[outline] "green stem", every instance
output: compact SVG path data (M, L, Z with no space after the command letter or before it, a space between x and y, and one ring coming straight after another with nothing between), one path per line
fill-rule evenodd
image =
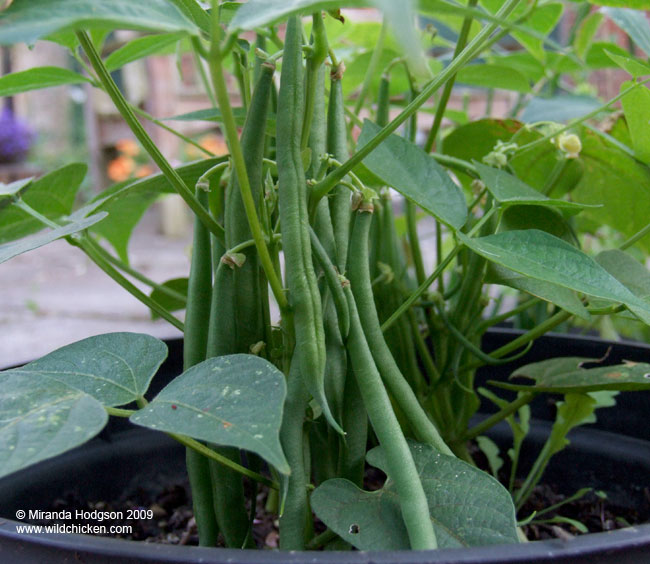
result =
M105 406L106 412L111 416L126 418L128 418L137 411L133 410L111 407Z
M76 35L105 90L128 125L138 140L152 159L160 169L172 186L188 205L210 232L223 242L224 234L223 229L210 215L203 207L176 171L161 153L134 114L130 106L113 80L87 33L79 30Z
M381 57L384 43L388 28L386 20L384 19L377 41L373 48L372 53L356 103L353 111L355 115L358 115L365 101L373 78Z
M275 490L279 490L279 484L275 481L270 479L243 466L242 466L226 457L220 455L213 450L192 438L183 435L172 433L166 433L172 438L185 446L190 448L206 457L211 459L257 482Z
M470 429L468 429L461 439L463 441L469 441L484 433L498 423L511 415L524 406L528 404L534 399L537 394L535 393L525 393L520 395L517 399L508 404L500 410Z
M340 168L336 169L314 187L314 205L332 189L347 173L355 167L427 101L431 96L436 91L467 62L479 54L492 33L498 28L499 23L489 23L477 35L453 61L431 81L427 84L420 94L410 103L405 107L403 111L380 131ZM504 20L516 7L520 0L506 0L495 16Z
M236 172L247 217L252 236L264 271L279 307L282 312L286 311L289 306L282 284L274 268L257 214L242 149L238 135L238 131L231 106L223 72L222 54L219 45L216 30L219 24L215 24L215 30L211 45L210 67L215 90L221 111L224 127L234 166ZM213 10L213 19L219 10Z
M198 37L193 37L191 40L194 62L197 69L206 92L214 108L218 107L217 101L212 87L202 62L202 58L201 55L204 50L203 46L202 46Z
M424 147L425 152L429 153L433 149L444 114L456 79L456 75L452 75L446 84L437 106L433 124ZM458 56L466 46L474 16L470 14L465 16L458 38L454 53L454 59ZM469 0L468 7L472 8L476 6L479 0Z
M641 239L647 235L650 231L650 224L649 224L643 228L619 246L619 249L623 251L624 250L632 246Z

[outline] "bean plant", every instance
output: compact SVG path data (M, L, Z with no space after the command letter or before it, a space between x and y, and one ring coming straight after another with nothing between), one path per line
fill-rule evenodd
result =
M184 332L183 371L152 398L146 391L168 352L165 343L144 334L114 333L89 337L0 375L0 475L7 475L76 447L98 434L112 416L164 433L184 445L200 545L254 548L252 525L258 487L269 490L266 510L279 515L280 549L429 549L519 542L518 523L532 517L520 511L573 427L594 421L596 408L612 405L616 392L649 389L650 364L585 367L598 360L559 356L517 369L512 380L476 386L476 370L517 360L543 334L565 326L598 327L599 318L637 327L650 324L650 275L642 264L648 250L650 170L649 26L643 11L650 2L568 2L505 0L422 0L418 3L377 0L202 2L195 0L13 0L0 14L0 44L54 42L68 49L74 68L37 67L0 77L1 96L66 84L86 84L105 92L159 171L145 178L117 184L74 206L87 167L78 163L0 187L0 261L5 261L55 240L64 238L155 314ZM128 264L128 240L143 213L162 193L179 193L195 217L190 270L185 284L154 282ZM114 79L116 69L142 58L173 51L193 58L210 104L199 115L153 116L127 101ZM175 130L173 119L215 121L227 141L228 155L217 157L199 145L206 157L177 167L156 147L143 123L166 129L192 145L197 142ZM550 435L528 472L519 473L519 453L529 428L531 400L548 391L562 396ZM526 315L535 322L495 351L482 349L482 337L491 326ZM600 68L624 77L619 94L603 102L588 79ZM505 420L512 428L513 446L501 456L488 435L493 426ZM143 31L108 56L102 51L107 35L118 28ZM378 20L356 22L340 9L370 6ZM380 469L387 477L379 491L367 491L367 468ZM623 43L599 39L615 24L627 37ZM509 103L506 118L492 119L492 107L505 98ZM484 92L478 119L476 103L449 104ZM489 417L476 417L481 399L495 408ZM479 468L476 444L487 456L491 471Z

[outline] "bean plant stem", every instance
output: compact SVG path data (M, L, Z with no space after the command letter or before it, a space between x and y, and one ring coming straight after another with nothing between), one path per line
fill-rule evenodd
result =
M343 177L357 165L415 112L452 76L467 62L473 58L480 52L492 33L498 28L499 24L494 22L485 26L455 59L430 82L414 100L405 107L403 111L380 131L365 145L341 167L334 170L324 179L314 187L311 205L315 206L320 198L325 196ZM495 16L503 21L516 7L521 0L506 0Z
M90 38L85 31L77 31L76 35L90 62L104 88L123 118L145 150L160 169L177 193L181 196L210 232L216 236L219 240L223 240L224 234L223 229L199 203L194 194L159 150L136 117L128 103L112 78Z
M531 402L537 394L536 393L529 392L520 395L518 398L507 405L500 410L473 427L467 430L461 439L463 442L471 440L484 433L498 423L517 411L517 410Z
M237 176L245 209L251 232L264 271L281 312L287 311L289 305L281 281L273 266L273 262L269 253L257 213L243 154L223 72L222 54L219 42L218 6L213 2L212 18L214 27L210 53L210 69L219 106L221 110L224 127L233 163Z

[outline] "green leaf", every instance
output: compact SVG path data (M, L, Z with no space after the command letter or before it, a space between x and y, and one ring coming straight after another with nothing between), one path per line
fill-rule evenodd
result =
M647 225L650 214L650 169L622 150L588 130L582 130L580 136L583 144L580 158L583 168L582 177L573 191L572 196L584 203L604 204L602 208L591 208L583 212L583 216L601 224L609 225L629 238ZM647 251L650 250L650 240L644 239L638 244Z
M133 230L145 212L160 195L166 193L174 193L174 190L162 172L127 184L122 183L115 185L98 195L90 203L76 211L71 217L76 218L86 216L97 211L105 211L110 214L106 221L91 230L106 239L113 247L122 260L128 261L128 244ZM187 186L193 187L201 175L214 165L225 161L229 157L218 157L198 161L184 165L175 169Z
M160 53L167 50L169 46L175 44L186 35L183 31L176 33L152 35L134 39L112 53L106 58L105 65L109 71L115 70L131 62L155 54Z
M0 183L0 209L4 208L7 205L15 198L21 195L29 187L33 180L33 177L18 180L9 184Z
M363 164L386 184L447 225L455 229L462 227L467 220L467 206L462 191L451 179L443 168L430 156L417 146L398 136L391 135L363 160ZM368 120L365 120L358 142L357 149L363 147L382 129Z
M641 10L646 9L650 9L650 0L589 0L589 3L601 6L624 7ZM571 0L575 2L582 0Z
M153 377L167 356L167 346L161 341L149 335L123 332L104 334L88 338L60 348L53 352L20 368L10 370L15 374L54 380L88 394L105 406L119 406L143 398Z
M169 312L185 309L186 305L186 301L175 298L164 292L157 289L154 289L151 294L150 297ZM161 285L182 295L187 296L188 290L188 278L185 277L181 278L170 279ZM159 315L152 311L152 318L155 319L159 317Z
M602 390L633 391L650 390L650 364L629 362L612 366L600 366L592 368L583 368L585 364L596 363L601 359L574 357L560 357L546 360L521 367L511 374L511 378L522 377L535 381L533 385L518 384L503 382L489 382L498 387L520 391L532 390L542 392L567 394L593 392Z
M648 56L650 56L650 25L646 18L646 14L640 10L636 10L620 8L605 8L601 11L609 17L624 31L625 31L634 42ZM624 6L633 7L631 2L625 2Z
M602 13L598 12L595 12L588 15L581 23L578 29L573 43L576 53L583 60L604 17Z
M108 418L107 413L101 404L87 394L58 382L37 375L21 374L11 371L0 373L0 478L31 465L62 453L82 444L97 434L106 425Z
M500 455L500 450L496 443L486 436L478 436L476 439L477 445L488 461L490 471L495 478L498 478L498 473L503 464L503 460Z
M531 90L529 82L527 78L517 70L509 67L496 64L471 64L460 69L456 76L457 83L496 89L510 90L527 93Z
M591 316L575 293L571 290L553 283L528 277L496 264L491 264L487 271L486 278L487 283L503 285L522 291L554 304L563 309L587 321L591 321Z
M49 219L57 220L69 214L74 204L75 198L87 171L87 165L80 163L73 163L43 176L33 182L23 196L24 202ZM45 228L42 223L14 205L4 207L0 206L0 244L15 240Z
M411 73L417 78L427 80L432 76L423 52L418 31L415 26L414 10L417 6L417 2L410 0L395 2L391 0L370 0L382 12L384 19L388 22L395 36L402 47Z
M182 31L194 34L198 31L195 25L174 6L165 0L148 0L144 2L134 2L129 0L44 0L15 0L6 10L0 13L0 44L8 45L21 42L30 43L59 31L110 27L114 29L131 29L166 32Z
M439 548L514 543L518 542L515 524L515 513L509 493L491 476L456 458L441 454L428 445L410 442L409 445L423 485ZM345 479L330 479L321 484L311 495L311 507L322 521L342 538L360 550L402 550L410 548L409 538L402 518L398 495L393 480L388 480L381 490L372 492L364 491ZM370 464L386 471L382 449L378 447L368 452L367 459Z
M0 245L0 263L4 262L19 255L45 245L56 240L86 229L105 218L108 215L104 212L100 212L87 218L53 229L48 230L28 238L13 241Z
M595 258L596 262L625 286L636 296L645 301L650 303L650 273L645 266L623 251L613 249L600 252Z
M211 26L209 14L199 4L196 0L170 0L183 14L205 33L209 35ZM231 2L222 2L221 7L223 11L224 4L234 4Z
M357 7L369 5L367 1L361 0L250 0L239 9L229 25L229 30L249 30L275 23L297 13L311 13L323 10L332 10L344 7Z
M614 53L606 49L605 53L609 57L619 66L634 77L636 78L650 74L650 66L638 58L633 58Z
M620 56L626 56L630 54L624 48L610 42L596 41L590 45L585 58L588 66L591 70L610 68L614 68L615 64L608 53L613 53Z
M635 296L631 292L590 257L564 241L540 230L532 229L520 231L509 231L484 237L471 239L461 233L456 233L461 242L480 255L489 260L526 276L559 285L585 294L610 300L627 306L647 324L650 320L650 306Z
M70 84L78 84L84 82L89 82L89 79L80 74L64 68L49 66L44 67L37 67L22 71L9 74L0 78L0 96L12 96L16 94L33 90Z
M560 95L552 98L543 98L535 97L530 101L521 115L522 122L533 123L543 121L564 122L570 120L579 118L601 107L602 103L598 99L587 96Z
M650 131L648 126L650 122L650 91L644 86L634 88L623 97L621 101L629 130L636 158L646 164L650 164ZM634 82L623 82L620 87L622 92L635 84Z
M162 390L154 400L143 409L132 415L130 419L133 423L158 430L182 434L220 445L227 445L255 452L283 473L288 474L290 470L279 441L279 435L286 389L284 375L273 365L258 356L238 354L211 358L187 370Z
M549 198L508 172L488 166L475 161L474 164L481 179L495 199L504 207L516 205L537 205L562 208L571 213L578 213L586 207L593 207L565 200Z

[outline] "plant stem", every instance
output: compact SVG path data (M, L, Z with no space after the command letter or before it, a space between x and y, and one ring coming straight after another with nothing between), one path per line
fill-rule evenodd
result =
M537 394L535 393L528 392L521 395L515 400L510 403L497 412L473 427L467 430L460 441L469 441L484 433L498 423L517 411L519 409L533 400Z
M136 137L176 191L181 196L210 232L216 236L219 240L223 240L224 236L223 228L217 223L203 207L176 171L161 153L134 114L130 106L116 85L89 37L85 31L77 31L76 35L105 90Z
M222 456L200 442L187 436L173 433L166 433L172 438L185 446L190 448L199 453L247 477L273 489L279 490L279 484L276 482L233 461L226 457Z
M447 82L439 100L434 118L434 121L424 147L425 152L430 153L434 145L455 81L456 75L452 75ZM473 19L473 15L469 14L464 19L456 45L454 53L454 59L458 56L466 46ZM472 8L476 6L478 0L469 0L468 7Z
M358 97L353 110L354 114L358 115L363 106L366 98L374 75L382 55L384 43L388 28L386 20L384 18L379 36L376 43L373 48L372 53L362 84Z
M218 15L218 9L213 9L212 14L214 27L210 53L210 69L217 98L222 114L223 123L234 167L236 172L247 217L252 236L264 271L281 312L288 310L289 306L282 284L274 268L264 237L257 213L243 154L223 72L222 53L218 41L218 22L214 21Z
M414 100L405 107L403 111L380 131L365 145L341 167L332 171L328 176L316 185L313 192L314 196L312 205L316 205L319 199L327 194L344 176L358 164L426 102L430 97L436 91L467 62L473 58L482 50L484 43L495 30L499 27L499 23L490 23L481 30L477 35L453 61L430 82ZM516 7L520 0L506 0L495 16L504 20Z

